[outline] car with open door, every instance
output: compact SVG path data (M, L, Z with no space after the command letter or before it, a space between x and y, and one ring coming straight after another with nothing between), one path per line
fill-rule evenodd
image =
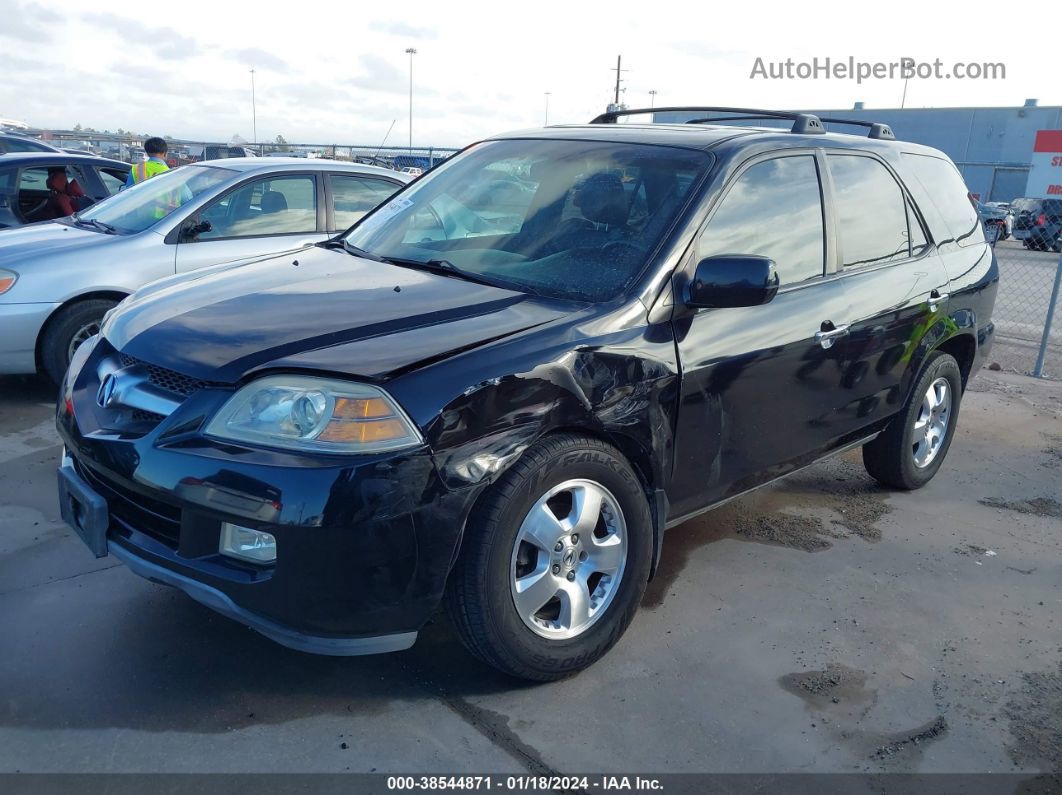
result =
M22 216L35 201L48 211L48 181L54 178L45 157L58 158L71 170L89 177L85 184L103 199L69 216L0 231L0 373L30 373L39 369L58 382L77 346L98 331L104 314L136 289L159 278L314 245L346 229L407 182L409 178L382 168L322 160L249 158L202 162L172 170L123 190L128 164L64 154L41 156L39 164L30 166L29 155L0 155L0 202L16 203Z
M896 140L886 125L845 122L870 128L867 137L826 132L821 119L802 114L701 107L690 124L615 123L635 111L608 113L591 123L518 132L478 142L422 176L334 240L246 265L149 285L109 314L99 333L77 350L63 384L56 423L65 446L58 475L62 515L97 557L112 554L137 574L185 590L191 597L287 646L309 652L347 656L405 649L444 601L470 652L513 676L542 682L584 669L607 652L627 629L661 557L662 537L688 518L834 453L861 446L867 471L886 486L907 491L926 485L944 462L954 435L963 392L991 346L998 267L955 164L937 150ZM733 116L792 122L790 129L727 126Z

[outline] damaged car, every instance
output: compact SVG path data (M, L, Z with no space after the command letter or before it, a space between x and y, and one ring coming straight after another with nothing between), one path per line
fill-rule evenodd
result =
M593 122L504 135L477 143L418 179L344 233L316 246L235 268L211 267L144 287L107 315L99 335L77 348L63 384L56 422L64 444L58 484L64 518L97 556L114 555L137 574L170 586L286 646L318 654L353 655L406 649L444 601L463 643L480 659L514 676L539 681L561 678L595 663L624 635L661 558L665 533L688 518L830 455L860 446L870 475L896 490L923 487L941 467L954 435L963 391L991 346L998 268L958 172L945 154L896 140L885 125L869 125L869 135L829 134L814 115L742 110L741 117L791 121L792 129L729 126L732 109L698 108L688 124L616 124L623 112L608 113Z

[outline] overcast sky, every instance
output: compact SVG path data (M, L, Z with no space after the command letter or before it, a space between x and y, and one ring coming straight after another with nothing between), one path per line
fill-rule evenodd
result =
M922 1L683 3L666 0L597 3L497 0L493 1L246 3L191 0L163 4L87 2L0 0L0 116L48 127L92 126L215 140L252 136L250 68L256 69L258 139L271 140L279 133L292 142L378 144L395 120L388 145L408 142L409 46L419 50L414 59L414 145L461 145L496 132L542 125L548 90L551 123L587 121L611 100L616 54L623 53L626 104L647 105L655 88L657 105L708 104L785 108L806 107L848 108L858 99L869 107L899 107L902 79L856 82L832 79L769 81L749 77L757 56L766 62L820 58L890 61L906 56L925 61L1004 62L1006 80L911 80L907 106L1015 105L1032 96L1044 104L1062 104L1062 65L1057 28L999 2L938 4ZM158 7L156 16L137 15L137 7Z

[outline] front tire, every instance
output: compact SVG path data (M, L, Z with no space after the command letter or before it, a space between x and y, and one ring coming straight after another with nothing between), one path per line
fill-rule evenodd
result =
M104 314L118 303L107 299L87 299L70 305L62 309L50 320L41 340L40 356L43 368L48 377L57 385L61 383L74 351L84 341L99 331Z
M451 575L447 604L450 615L466 648L485 662L513 676L534 681L554 681L587 667L604 655L625 632L641 600L649 574L652 545L652 526L646 494L631 466L616 449L597 439L562 433L537 442L488 492L474 511L464 537L462 553Z
M954 435L962 392L962 378L958 362L950 355L936 350L930 354L906 404L881 434L862 448L864 465L869 474L885 486L903 490L919 489L930 481L943 463Z

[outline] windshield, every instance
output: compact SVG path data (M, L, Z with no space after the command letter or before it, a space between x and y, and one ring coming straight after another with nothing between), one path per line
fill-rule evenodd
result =
M198 166L184 166L158 175L120 192L79 213L74 219L113 227L119 233L137 233L153 225L196 197L233 177L237 172L230 169Z
M344 238L350 245L385 258L423 262L444 260L463 271L495 283L554 297L598 301L614 298L641 272L648 258L684 204L693 184L712 161L704 152L661 146L561 140L507 140L483 143L446 162L353 227Z
M1036 214L1043 212L1055 214L1062 210L1062 200L1041 199L1029 198L1020 198L1014 200L1011 204L1011 209L1016 213L1022 213L1026 212Z

